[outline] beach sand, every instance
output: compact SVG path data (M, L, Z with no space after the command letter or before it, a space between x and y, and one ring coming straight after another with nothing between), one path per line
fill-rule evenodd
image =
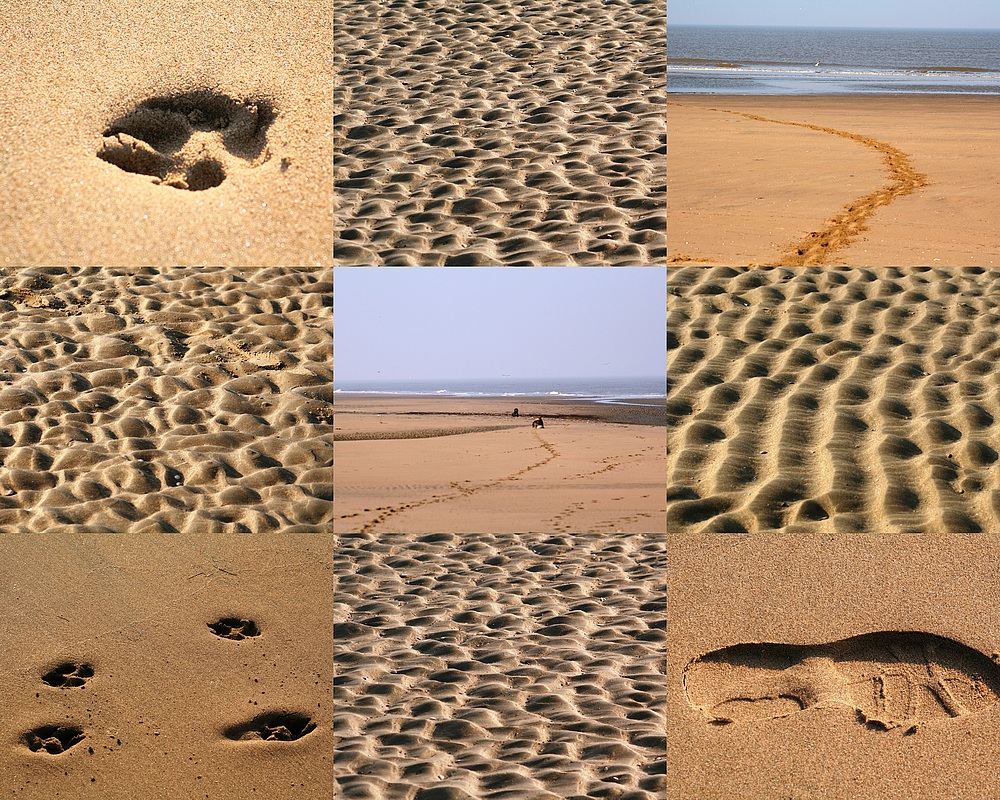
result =
M668 530L673 533L693 532L942 533L1000 532L1000 484L995 421L1000 414L997 362L1000 351L1000 268L871 268L690 267L668 269Z
M332 3L307 0L278 0L264 4L242 0L158 0L154 2L67 0L5 2L0 27L0 49L5 54L0 83L0 265L133 265L330 266L332 261Z
M0 267L0 532L327 532L332 524L332 277L330 268L127 268L59 267L20 269Z
M665 413L660 408L560 401L546 398L495 398L386 397L334 394L335 501L334 519L336 531L505 533L510 532L662 532L664 528L664 473ZM540 415L545 428L532 429L531 420ZM510 416L516 405L521 417Z
M335 771L340 797L422 800L583 800L596 797L629 800L658 800L666 790L664 715L666 541L662 535L430 535L338 534L334 555Z
M445 0L403 0L389 4L368 0L339 1L335 18L335 167L336 221L335 264L347 266L405 265L624 266L662 264L665 259L665 3L661 0L502 0L486 3L456 3Z
M726 798L855 798L859 800L907 800L932 797L983 800L995 796L1000 739L1000 639L997 634L995 601L1000 587L995 566L1000 556L997 537L862 535L679 535L669 539L668 736L671 757L667 797L691 800Z
M7 797L95 800L206 798L213 800L320 800L332 797L331 609L331 537L311 535L263 539L239 536L124 537L28 534L1 538L0 578L5 612L2 632L3 762L0 766L0 792Z
M668 110L671 134L668 263L800 265L804 264L893 265L1000 265L1000 236L994 223L998 208L993 183L988 177L995 162L998 98L961 96L736 96L670 95Z

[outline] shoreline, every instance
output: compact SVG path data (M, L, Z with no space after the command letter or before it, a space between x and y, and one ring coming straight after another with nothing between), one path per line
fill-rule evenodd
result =
M667 101L673 136L670 154L671 228L668 237L668 264L800 266L850 264L885 266L916 264L967 266L1000 263L1000 236L993 227L997 203L981 167L992 158L993 119L1000 104L1000 96L940 94L758 95L670 93Z

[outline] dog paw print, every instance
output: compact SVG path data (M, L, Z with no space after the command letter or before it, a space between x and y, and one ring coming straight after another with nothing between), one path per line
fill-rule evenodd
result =
M42 675L42 681L50 686L62 688L81 687L95 674L92 666L85 663L65 662L55 667Z
M242 640L246 638L260 636L260 631L256 623L251 620L234 618L223 618L215 622L207 625L218 637L236 640Z
M226 728L224 733L227 738L238 741L253 740L257 739L267 741L295 741L315 730L316 725L308 716L293 712L277 711L259 715L244 723Z
M211 91L196 91L145 100L129 113L113 121L103 132L104 140L96 156L127 172L151 176L154 183L195 192L219 186L233 172L258 166L268 159L266 132L276 116L271 102L263 99L241 101Z
M57 755L66 751L81 741L85 738L84 732L81 728L74 726L48 725L32 729L23 735L22 741L32 752L43 752L53 755Z

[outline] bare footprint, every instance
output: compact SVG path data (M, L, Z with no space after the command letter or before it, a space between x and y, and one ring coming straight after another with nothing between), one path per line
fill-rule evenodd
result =
M295 741L315 730L316 724L306 715L294 712L272 711L255 717L247 722L226 728L223 732L227 738L239 741L253 740L276 741Z
M891 631L865 634L830 643L804 646L768 643L736 645L716 650L691 661L684 670L683 680L688 702L715 724L741 723L779 718L807 708L836 706L852 708L860 721L875 729L903 728L909 734L921 723L981 712L1000 698L1000 666L982 653L950 639L921 632Z
M268 159L266 131L276 116L270 100L260 99L241 101L210 91L195 91L145 100L132 111L111 123L104 132L104 140L96 156L128 172L152 176L155 183L195 191L206 190L219 185L234 171L258 166Z

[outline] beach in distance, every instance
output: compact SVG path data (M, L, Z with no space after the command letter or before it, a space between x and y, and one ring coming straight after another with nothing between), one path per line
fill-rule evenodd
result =
M335 523L336 531L435 532L655 532L664 530L665 410L663 398L637 398L627 403L600 403L572 397L471 397L334 393ZM544 427L532 427L539 416Z

